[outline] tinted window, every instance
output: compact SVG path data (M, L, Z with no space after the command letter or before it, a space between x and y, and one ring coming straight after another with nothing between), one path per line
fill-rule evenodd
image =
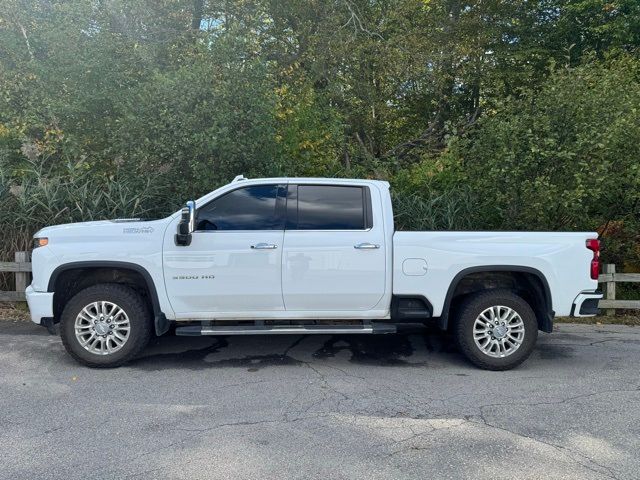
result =
M315 229L319 230L354 229L365 229L364 191L362 187L323 186L305 185L299 185L298 190L298 209L297 228L304 230Z
M264 185L247 187L235 190L224 195L199 208L197 214L197 230L270 230L282 228L282 221L276 209L278 185Z

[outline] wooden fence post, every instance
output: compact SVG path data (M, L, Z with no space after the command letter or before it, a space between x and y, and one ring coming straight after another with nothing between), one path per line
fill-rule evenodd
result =
M15 290L18 292L25 292L26 288L29 283L29 272L20 271L16 271L15 276ZM20 251L22 252L15 252L15 262L20 263L25 263L29 261L28 252Z
M615 300L616 296L616 289L615 276L616 268L615 264L604 264L603 267L603 274L611 274L611 280L606 282L605 298L608 300ZM605 311L607 316L615 315L615 309L606 309Z

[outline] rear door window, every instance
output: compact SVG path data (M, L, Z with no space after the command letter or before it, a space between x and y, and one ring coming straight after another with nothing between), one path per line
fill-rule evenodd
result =
M367 219L370 201L366 187L354 186L308 185L298 185L297 190L297 217L293 223L298 230L363 230L369 227Z

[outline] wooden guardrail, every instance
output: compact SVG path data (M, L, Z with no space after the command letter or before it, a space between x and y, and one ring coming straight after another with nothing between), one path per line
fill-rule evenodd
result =
M614 264L604 264L603 271L599 277L598 282L604 285L604 292L605 298L599 302L599 307L605 310L607 315L613 315L616 309L640 309L640 300L624 300L616 299L616 283L627 282L640 282L640 273L616 273L616 269ZM25 301L25 290L30 281L31 265L28 252L15 252L15 262L0 262L0 272L10 272L15 274L15 291L0 291L0 301Z
M604 285L604 298L599 303L599 307L605 310L606 315L615 315L615 309L640 309L640 300L616 300L616 283L629 282L640 282L640 273L616 273L616 268L615 264L605 264L603 267L603 273L599 274L598 282Z
M25 288L29 285L30 281L31 264L29 261L29 252L15 252L14 262L0 262L0 272L15 272L15 291L0 291L0 301L25 301Z

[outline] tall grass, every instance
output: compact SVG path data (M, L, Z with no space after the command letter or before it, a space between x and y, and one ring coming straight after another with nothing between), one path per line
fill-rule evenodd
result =
M394 208L394 214L395 226L397 230L415 230L424 231L447 230L468 230L474 227L474 215L473 200L470 192L463 189L444 192L434 192L421 195L405 192L392 192L392 200Z
M69 168L61 173L54 174L34 165L22 170L19 181L0 171L0 230L1 234L0 249L0 260L13 261L14 252L28 250L32 247L32 235L44 226L81 221L130 217L152 217L165 214L171 211L172 202L154 176L142 178L118 172L114 175L98 175L86 169ZM0 290L13 288L9 275L0 278Z

